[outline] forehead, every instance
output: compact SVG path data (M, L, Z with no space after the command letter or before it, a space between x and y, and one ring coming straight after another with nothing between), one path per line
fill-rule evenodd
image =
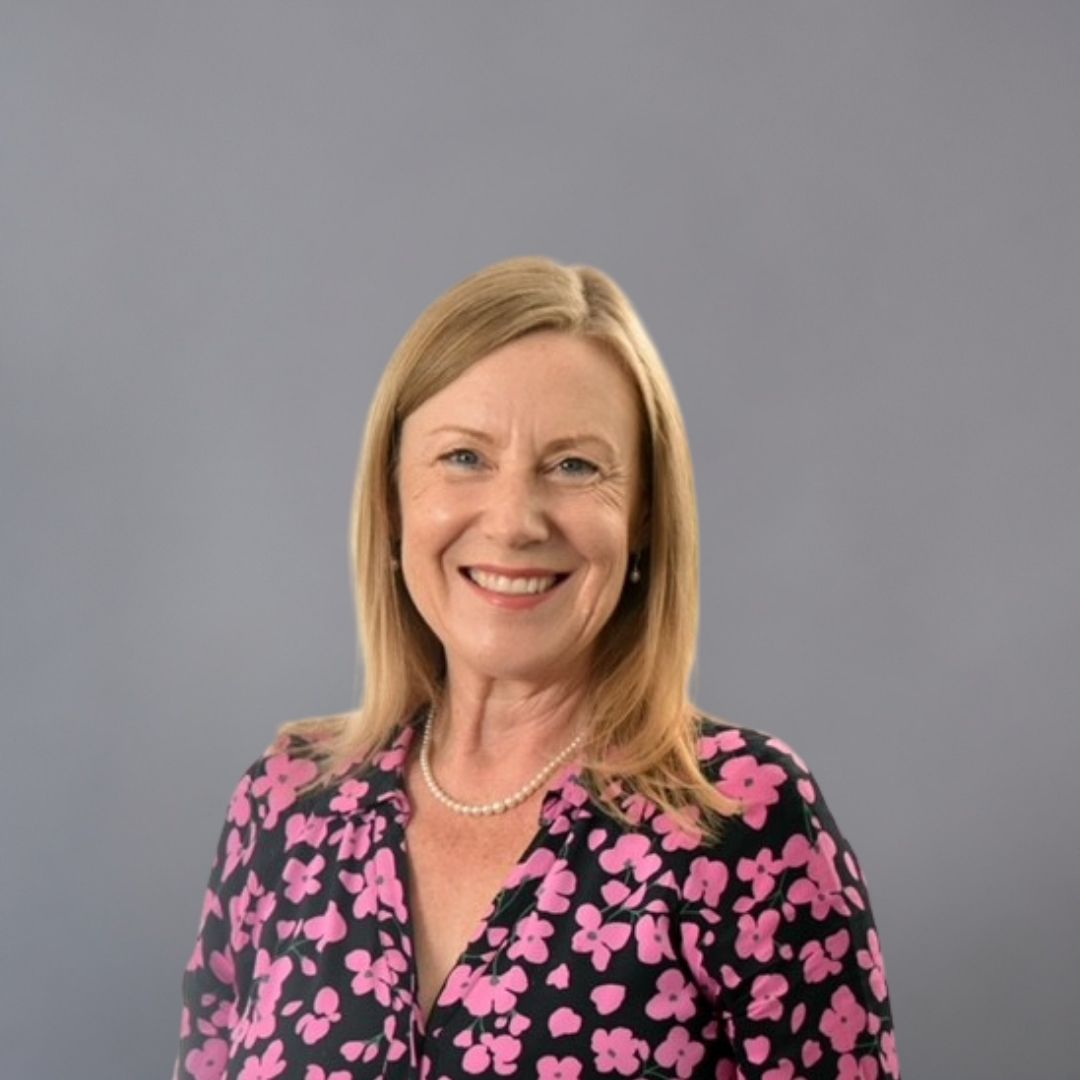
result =
M405 421L403 437L411 431L419 436L447 424L484 428L495 434L517 429L555 438L571 434L597 433L629 448L637 444L641 430L640 406L636 386L619 361L597 342L563 333L536 332L505 345L472 365L461 376L419 406Z

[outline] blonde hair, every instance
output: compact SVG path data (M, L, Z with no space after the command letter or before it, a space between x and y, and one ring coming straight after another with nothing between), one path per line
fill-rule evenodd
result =
M464 279L429 306L404 336L384 372L371 405L355 484L350 523L351 558L364 677L361 706L349 713L294 722L281 731L312 739L323 766L318 784L367 759L390 740L403 721L442 696L444 663L441 644L416 610L399 575L392 570L398 524L396 461L401 425L412 412L497 348L535 331L559 331L597 343L614 356L637 389L642 412L645 523L641 583L628 586L597 641L583 764L586 780L609 811L625 820L619 797L641 795L689 827L712 833L717 818L737 812L738 804L720 794L700 769L697 750L700 714L689 698L689 684L695 658L699 607L699 555L697 511L689 446L679 405L659 354L627 297L609 276L589 266L564 266L544 257L519 257L496 263Z

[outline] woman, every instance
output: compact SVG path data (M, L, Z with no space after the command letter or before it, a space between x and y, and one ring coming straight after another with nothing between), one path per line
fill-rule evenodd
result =
M882 960L862 877L805 764L779 739L705 718L687 698L697 630L698 542L691 464L681 415L660 359L624 294L600 271L523 257L472 275L432 305L405 336L382 379L369 418L350 523L365 674L363 707L351 715L291 724L241 781L231 801L186 978L178 1077L244 1079L499 1076L856 1077L899 1076Z

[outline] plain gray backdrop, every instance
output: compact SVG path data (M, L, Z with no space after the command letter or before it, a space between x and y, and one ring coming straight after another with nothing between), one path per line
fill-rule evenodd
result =
M866 869L890 975L901 1059L907 1079L1077 1077L1080 694L1080 213L1080 6L1068 3L315 3L7 2L0 8L0 271L3 740L0 746L0 1062L2 1080L166 1077L177 1041L180 976L192 946L209 863L232 785L285 719L348 708L358 694L345 525L355 460L370 395L393 346L428 302L469 272L508 255L535 253L604 267L633 298L669 366L691 429L702 513L704 615L696 696L714 714L785 737L809 762Z

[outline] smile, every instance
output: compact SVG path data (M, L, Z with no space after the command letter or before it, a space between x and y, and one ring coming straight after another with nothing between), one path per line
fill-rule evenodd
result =
M543 594L552 589L568 575L564 574L530 575L515 574L512 576L471 567L462 570L468 578L486 591L509 596L531 596Z

